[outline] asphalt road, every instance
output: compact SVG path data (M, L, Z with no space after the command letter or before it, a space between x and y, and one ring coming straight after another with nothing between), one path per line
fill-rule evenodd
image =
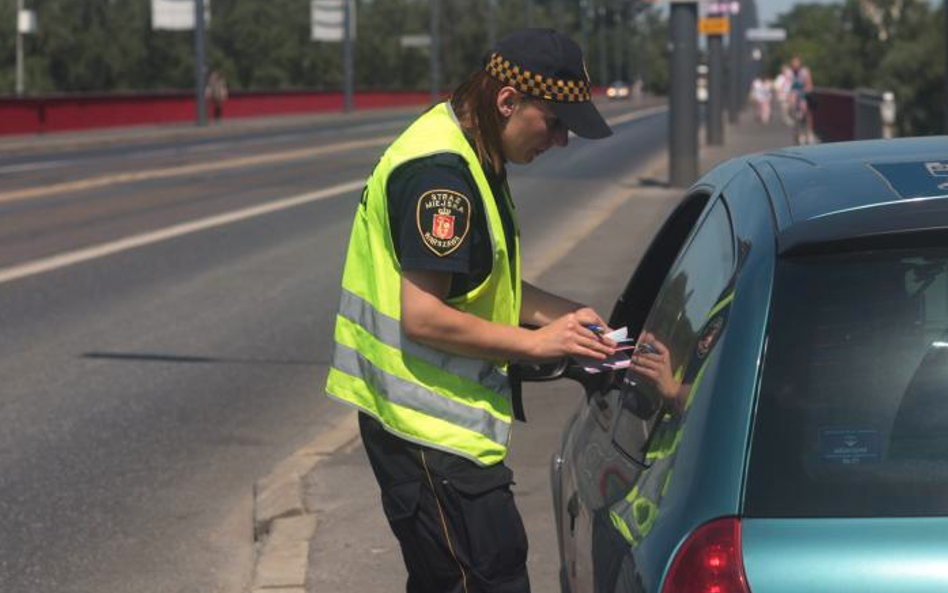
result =
M345 411L322 397L342 260L359 183L369 173L383 145L410 117L375 113L341 122L189 139L0 156L0 535L0 591L117 592L246 591L252 567L251 485L284 457L334 423ZM511 183L521 220L525 251L535 254L525 265L541 269L564 237L581 231L604 197L624 190L615 181L664 150L668 118L662 112L615 124L616 137L596 143L573 139L568 149L549 152L530 167L511 170ZM624 121L629 104L606 105L606 116Z

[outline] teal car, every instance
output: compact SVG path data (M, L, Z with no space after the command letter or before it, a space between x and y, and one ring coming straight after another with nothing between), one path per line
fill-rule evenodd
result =
M567 377L580 381L587 396L569 423L552 464L552 485L560 550L562 591L573 593L884 593L943 593L948 590L948 137L815 145L744 157L718 166L691 188L658 232L612 311L610 326L627 328L654 361L649 372L618 368L590 375L574 362L522 370L528 381Z

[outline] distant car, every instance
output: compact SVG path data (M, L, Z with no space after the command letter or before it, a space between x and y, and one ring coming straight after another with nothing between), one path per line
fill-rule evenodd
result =
M606 90L606 96L610 99L616 100L617 99L628 99L631 95L631 88L625 81L614 81Z
M570 421L551 468L563 592L649 593L906 591L932 593L948 591L948 293L948 137L830 144L789 149L736 159L715 168L690 189L661 228L616 303L609 322L658 350L660 381L623 369L588 375L573 361L523 368L527 381L567 376L582 383L587 395Z
M709 97L708 78L709 69L707 65L703 64L699 64L697 68L696 91L696 97L698 101L702 103L707 102Z

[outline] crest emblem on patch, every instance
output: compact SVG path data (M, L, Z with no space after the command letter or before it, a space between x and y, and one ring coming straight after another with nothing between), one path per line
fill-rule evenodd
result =
M468 234L470 226L471 205L469 199L461 193L446 189L426 191L417 201L417 228L425 245L437 256L444 257L452 253L462 245Z
M454 236L454 224L455 216L438 214L434 215L432 234L439 239L446 240L451 240Z

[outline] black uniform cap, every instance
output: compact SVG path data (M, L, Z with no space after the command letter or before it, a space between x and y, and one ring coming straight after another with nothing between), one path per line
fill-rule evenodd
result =
M580 47L568 37L554 30L534 28L519 30L501 39L490 53L485 68L494 78L525 93L548 102L560 120L578 136L593 139L603 138L611 135L612 131L591 100L589 78Z

